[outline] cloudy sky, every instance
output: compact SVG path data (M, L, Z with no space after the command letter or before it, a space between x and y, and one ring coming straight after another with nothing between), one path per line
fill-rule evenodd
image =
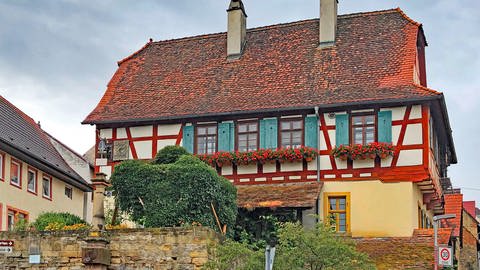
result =
M109 80L117 67L116 62L142 47L149 39L160 40L225 31L228 0L128 0L55 0L0 0L0 94L9 100L41 124L44 129L80 153L85 152L94 142L94 128L79 124L99 101ZM429 46L427 50L427 67L429 87L444 92L453 129L459 163L450 167L450 175L455 186L462 187L466 198L480 200L480 180L475 170L480 159L480 119L480 57L480 0L424 0L420 1L402 0L340 0L338 13L343 14L400 7L413 19L423 24ZM253 27L319 17L319 0L244 0L248 18L248 27Z

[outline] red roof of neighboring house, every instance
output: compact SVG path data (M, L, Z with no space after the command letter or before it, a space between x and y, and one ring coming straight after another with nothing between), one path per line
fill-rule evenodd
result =
M34 120L4 98L0 94L0 149L26 162L30 165L38 167L47 173L60 179L85 191L91 191L90 185L70 167L53 145L49 138L53 138L44 131L40 127Z
M321 182L308 182L304 183L281 184L251 185L241 185L237 186L237 202L239 207L250 209L259 208L307 208L314 207L318 198L322 184Z
M453 229L451 228L439 228L438 231L438 244L443 245L447 245L449 242ZM434 233L434 229L415 229L414 232L413 236L416 237L431 237L433 243Z
M343 15L338 17L338 33L335 48L318 50L318 19L314 19L256 28L247 30L246 46L240 60L227 61L226 56L226 33L221 33L148 43L141 49L120 62L118 69L109 83L106 92L96 107L83 122L91 124L179 119L191 117L240 113L249 113L313 108L314 106L331 107L355 103L388 102L444 98L439 92L414 84L413 77L417 46L417 36L423 33L421 25L411 20L399 9Z
M463 203L463 207L471 216L475 218L476 216L476 210L475 201L464 201Z
M461 221L463 206L463 194L445 194L444 196L445 206L444 204L445 210L445 214L455 214L456 218L447 220L447 223L454 228L453 236L457 238L460 234L459 235L461 225Z

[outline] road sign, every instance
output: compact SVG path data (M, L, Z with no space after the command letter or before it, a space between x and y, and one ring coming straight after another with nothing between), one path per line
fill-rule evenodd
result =
M452 248L450 247L439 247L438 251L439 265L446 266L453 266L452 253Z
M13 247L14 245L14 241L12 240L0 240L0 247Z
M0 246L0 254L3 253L12 253L13 251L13 247Z

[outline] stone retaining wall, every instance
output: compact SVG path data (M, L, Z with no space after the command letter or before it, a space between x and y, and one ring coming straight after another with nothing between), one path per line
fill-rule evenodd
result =
M101 235L110 242L107 246L111 254L111 264L107 269L199 269L208 260L209 252L209 246L216 243L218 239L217 235L210 229L199 227L193 228L169 228L112 230ZM0 254L0 270L9 269L84 269L86 265L82 264L82 247L86 246L85 239L89 236L89 232L61 232L0 232L0 239L7 239L15 241L14 250L11 254ZM39 244L41 255L41 264L29 265L29 246Z

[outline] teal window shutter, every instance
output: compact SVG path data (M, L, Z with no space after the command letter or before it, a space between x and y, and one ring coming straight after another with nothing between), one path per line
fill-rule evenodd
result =
M184 126L183 129L183 136L182 145L189 153L193 153L194 151L194 127L192 126Z
M379 111L378 114L378 142L392 143L392 111Z
M348 145L349 143L349 122L348 115L346 114L337 114L336 117L336 124L335 122L336 128L336 145L337 147L341 145Z
M268 119L260 120L260 148L269 149L276 149L277 147L278 129L278 121L275 117L275 119Z
M318 149L318 118L315 116L307 116L305 119L305 146L314 148Z
M233 151L234 149L234 127L233 123L219 123L218 126L218 151Z

